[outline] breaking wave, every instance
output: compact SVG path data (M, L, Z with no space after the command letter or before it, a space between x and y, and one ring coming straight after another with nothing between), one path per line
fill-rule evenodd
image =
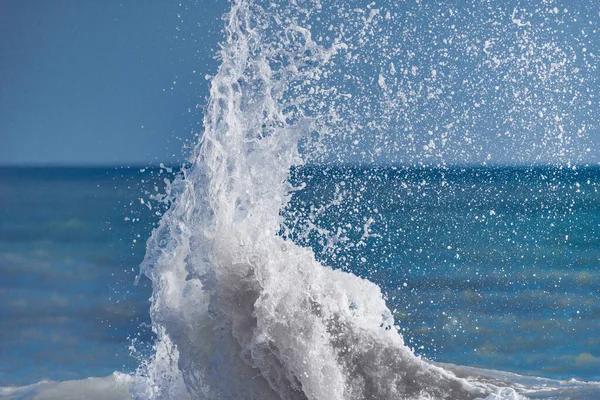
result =
M211 82L209 102L204 115L204 131L181 175L170 184L166 200L171 205L150 238L141 271L153 281L151 315L156 336L155 354L141 365L131 386L135 397L174 399L432 399L517 398L535 386L510 377L429 362L408 349L378 286L351 273L320 264L310 248L299 246L282 233L282 209L296 190L288 178L291 168L308 163L376 163L396 162L421 165L451 162L486 162L498 143L475 137L493 113L503 116L501 145L510 148L512 129L521 124L520 146L529 141L544 145L528 147L528 158L539 161L573 159L585 154L585 136L567 135L580 117L562 114L558 120L556 109L569 100L583 111L586 99L573 99L566 92L545 90L573 85L571 50L553 42L552 31L529 25L526 18L542 18L518 8L495 11L508 21L489 26L489 38L483 43L477 35L494 16L488 7L470 26L455 5L442 13L418 2L359 6L311 1L293 1L288 4L238 0L225 17L226 37L219 53L221 65ZM428 29L417 30L415 7L434 16ZM469 73L457 68L458 59L474 67ZM458 104L467 101L472 105L459 110L452 105L454 98ZM517 42L503 38L517 32ZM422 51L411 54L407 44ZM537 91L547 98L533 100ZM504 156L525 156L507 151Z

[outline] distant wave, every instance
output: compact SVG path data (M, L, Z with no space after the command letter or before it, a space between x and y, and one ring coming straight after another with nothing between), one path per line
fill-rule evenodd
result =
M47 400L68 400L72 399L101 400L108 400L127 399L132 398L130 391L134 381L134 377L126 374L116 372L109 376L101 378L89 378L81 380L75 380L59 382L47 381L42 381L31 385L20 387L0 387L0 398L8 400L26 399Z

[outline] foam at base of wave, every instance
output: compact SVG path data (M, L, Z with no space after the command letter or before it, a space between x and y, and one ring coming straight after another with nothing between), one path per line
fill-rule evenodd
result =
M480 380L485 379L508 382L516 389L506 388L499 389L485 398L487 400L543 399L547 400L570 399L589 399L600 398L600 382L561 381L535 377L523 376L506 372L480 369L468 367L437 363L438 366L453 372L456 376L468 379L475 377ZM0 399L7 400L73 400L77 399L96 400L132 400L136 385L136 378L130 375L115 372L111 375L106 377L97 377L59 382L45 381L22 387L0 387Z
M84 399L89 400L116 400L131 399L132 395L130 391L135 378L129 375L117 372L115 372L111 375L106 377L95 377L79 380L72 380L60 382L48 381L42 381L31 385L20 387L6 387L0 388L0 399L9 400L76 400Z

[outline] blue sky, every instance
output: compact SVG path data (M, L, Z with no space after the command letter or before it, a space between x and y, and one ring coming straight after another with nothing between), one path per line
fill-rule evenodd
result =
M340 71L363 79L360 87L353 88L356 115L365 115L386 130L380 144L377 132L359 132L362 140L342 134L332 140L340 161L427 162L511 164L516 163L600 163L600 105L598 64L600 16L593 5L563 0L538 1L525 4L518 0L494 1L441 0L434 2L408 2L383 1L372 23L380 27L366 44L353 43L360 57ZM186 1L160 0L1 0L0 11L0 164L137 165L179 162L185 157L184 141L195 141L192 133L201 129L202 114L194 106L204 104L209 90L205 75L215 73L218 65L213 56L222 37L222 14L230 7L227 0ZM325 19L337 26L359 22L363 15L354 11L375 8L371 0L352 0L329 3L334 9L323 12ZM431 98L418 95L406 102L402 99L403 93L420 92L422 85L440 94ZM374 105L370 111L383 113L380 119L359 108L363 105ZM340 18L340 3L353 12ZM394 69L412 71L397 79ZM344 40L356 40L348 31ZM447 143L443 153L439 143Z
M205 75L216 71L216 61L212 58L221 35L222 22L220 17L229 5L226 1L208 0L197 4L166 0L128 1L106 0L100 1L58 0L2 0L0 6L0 164L141 164L177 161L182 158L182 139L190 138L192 129L202 118L197 114L187 112L193 101L203 102L209 90ZM194 14L202 17L188 22L184 17Z

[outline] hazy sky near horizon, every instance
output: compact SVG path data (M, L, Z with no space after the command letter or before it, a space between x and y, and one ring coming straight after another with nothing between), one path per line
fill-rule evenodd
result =
M213 58L221 33L222 22L220 17L229 6L227 1L211 0L195 3L165 0L125 1L111 0L95 1L83 0L2 0L0 8L0 164L141 164L178 161L182 158L182 139L190 138L192 129L201 119L197 112L188 112L194 101L203 104L209 91L205 75L216 71L217 63ZM185 20L190 15L201 16L193 20Z

